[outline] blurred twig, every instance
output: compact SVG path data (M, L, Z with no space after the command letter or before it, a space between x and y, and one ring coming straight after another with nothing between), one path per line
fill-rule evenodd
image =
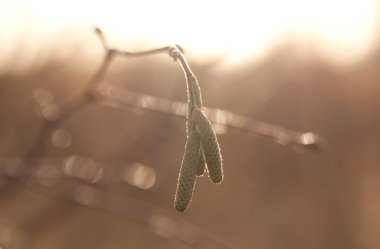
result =
M99 38L106 53L102 65L90 82L93 87L91 91L92 95L97 98L102 97L105 101L104 103L116 105L129 105L151 110L167 113L180 116L186 116L187 108L187 104L144 94L138 93L125 89L118 88L111 85L101 85L100 83L107 71L107 70L115 56L128 57L126 58L149 55L160 53L168 53L172 57L179 60L182 67L185 73L186 77L191 77L192 74L187 63L182 54L183 50L179 45L169 46L151 50L139 52L130 52L109 47L105 37L100 29L96 27L95 31ZM312 132L299 132L290 130L279 126L245 117L226 110L217 109L205 107L206 114L214 124L234 128L248 132L251 134L271 139L273 141L280 144L313 151L320 151L322 148L321 138L316 134ZM181 53L172 54L173 48L179 49Z
M14 179L27 179L27 187L57 199L70 201L86 207L91 208L122 217L124 219L144 225L151 231L162 237L179 243L187 248L205 248L205 244L211 244L216 247L224 249L232 249L236 248L218 236L202 229L170 211L155 204L138 199L131 198L122 193L110 192L107 188L107 184L124 183L128 183L122 178L125 167L115 167L115 162L105 162L95 161L89 158L74 156L70 156L81 160L78 164L70 166L69 158L63 157L46 157L30 158L22 160L17 157L0 157L0 176L5 176ZM96 177L97 173L102 172L101 177ZM126 184L131 188L137 187L131 184ZM86 164L82 161L88 160Z

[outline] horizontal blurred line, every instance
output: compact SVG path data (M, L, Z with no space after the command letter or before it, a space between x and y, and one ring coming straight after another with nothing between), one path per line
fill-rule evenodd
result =
M224 130L228 127L246 131L253 135L269 138L276 143L283 145L289 145L298 148L316 151L320 151L322 148L321 138L316 134L312 132L298 132L264 122L238 115L226 110L205 107L204 109L211 122L220 129L217 130ZM123 107L123 105L127 105L149 110L172 114L178 116L186 117L187 113L187 103L176 101L135 92L107 84L96 86L94 97L98 94L102 97L104 97L102 104L116 107Z

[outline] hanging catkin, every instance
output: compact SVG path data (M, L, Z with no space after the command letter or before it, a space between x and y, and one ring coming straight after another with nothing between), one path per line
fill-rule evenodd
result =
M197 108L193 108L192 115L193 120L196 126L196 130L198 131L204 153L205 158L210 179L215 183L220 183L223 179L222 157L220 152L220 148L217 139L216 135L210 122L207 118L205 114L201 110Z
M169 55L180 62L182 68L185 74L187 86L188 108L186 127L187 139L186 145L177 185L175 200L175 208L179 211L184 211L190 203L195 185L196 177L203 175L206 169L209 173L211 180L216 183L220 183L223 179L222 160L219 147L213 127L205 115L200 109L203 108L200 88L197 80L195 76L192 72L178 45L169 48Z
M186 76L188 100L188 109L186 125L187 132L187 136L189 136L191 131L194 129L194 123L192 117L192 109L195 107L201 108L203 107L200 87L196 78L193 74L187 74ZM202 176L204 173L206 166L203 150L204 149L200 148L199 158L198 162L197 173L196 171L197 176Z
M185 148L185 152L183 157L182 164L180 170L177 187L175 198L175 206L176 210L181 212L185 210L188 206L191 200L196 179L196 175L197 167L199 160L200 139L198 134L196 130L193 130L190 134L187 140Z

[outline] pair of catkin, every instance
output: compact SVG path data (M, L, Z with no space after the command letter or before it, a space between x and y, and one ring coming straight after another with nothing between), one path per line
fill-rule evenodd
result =
M223 179L222 158L217 138L212 125L202 110L202 104L201 91L197 80L194 74L192 73L188 64L182 53L182 49L177 45L169 48L169 55L176 60L178 59L186 76L187 89L188 107L187 121L186 125L187 137L184 154L180 170L175 197L175 206L176 210L182 212L187 208L190 203L193 193L197 176L202 176L207 169L210 179L215 183L220 183Z
M179 175L175 199L175 206L176 210L181 212L185 210L190 203L195 185L196 177L204 174L205 169L206 167L211 181L215 183L220 183L223 179L222 157L220 152L220 148L212 125L202 110L197 107L194 107L190 110L188 122L188 138L185 146L185 150Z

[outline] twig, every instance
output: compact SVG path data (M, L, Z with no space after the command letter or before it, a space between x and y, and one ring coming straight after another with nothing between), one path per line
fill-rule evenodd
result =
M188 98L186 131L187 129L187 140L184 154L180 170L175 198L175 208L179 211L184 211L190 203L195 185L196 177L203 174L205 167L210 178L214 183L220 183L223 179L223 171L222 158L219 145L213 127L208 118L203 111L202 101L200 88L196 78L185 58L181 47L177 45L139 52L131 52L109 48L103 33L97 27L96 31L107 54L106 58L103 64L106 68L115 55L127 57L142 56L166 52L175 60L178 60L182 68L186 78ZM301 133L286 130L282 128L260 122L253 122L246 118L227 111L219 111L218 113L224 115L225 119L229 121L228 125L243 130L251 131L262 136L271 138L278 143L315 150L320 150L320 139L313 133ZM102 75L98 74L97 81ZM157 109L154 104L152 109ZM150 100L155 98L151 95ZM223 125L228 124L225 120ZM101 91L97 93L101 96ZM104 69L102 73L107 72ZM193 110L195 112L193 117Z
M226 110L204 107L204 110L211 122L224 128L231 127L229 128L245 131L254 136L262 137L271 139L272 141L282 145L290 145L295 147L312 151L319 151L321 148L321 142L319 136L312 132L298 132L289 130L282 127L265 122L245 117ZM97 91L99 97L103 97L98 102L101 104L118 108L123 108L126 106L138 107L144 109L173 115L175 116L186 117L187 113L187 103L183 102L175 101L168 99L140 93L123 88L114 86L107 84L99 87Z
M186 77L189 97L191 102L191 106L186 107L187 104L144 94L138 93L125 89L117 88L111 85L95 87L92 89L94 97L102 97L109 101L102 103L109 104L120 106L115 101L119 102L123 105L129 105L180 116L186 116L186 109L195 106L202 107L202 103L198 83L183 54L183 50L179 45L169 46L151 50L139 52L130 52L108 47L105 37L98 27L95 30L106 52L102 65L91 82L93 86L102 79L115 55L129 58L132 57L149 55L161 53L168 53L174 60L178 60L183 70ZM251 134L271 139L272 141L282 145L289 145L298 149L312 151L320 151L323 147L323 141L318 135L312 132L299 132L290 130L279 126L238 115L227 110L216 109L205 107L204 110L212 122L248 132Z

